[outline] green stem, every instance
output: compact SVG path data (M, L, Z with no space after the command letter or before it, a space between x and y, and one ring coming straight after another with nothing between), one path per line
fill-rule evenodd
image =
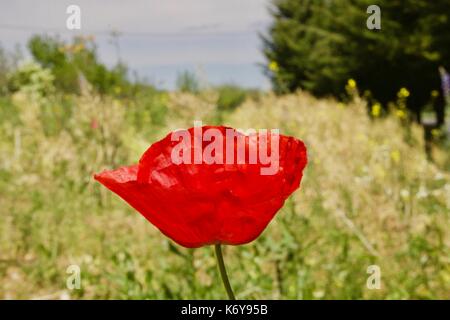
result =
M221 246L220 244L215 244L215 251L219 269L220 271L221 277L228 296L230 300L235 300L235 297L228 278L224 262L222 253Z

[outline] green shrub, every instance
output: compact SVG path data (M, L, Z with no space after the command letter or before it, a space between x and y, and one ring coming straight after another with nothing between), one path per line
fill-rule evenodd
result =
M217 87L218 94L219 92L219 97L217 103L218 109L222 111L230 111L234 109L238 106L245 101L247 94L246 90L238 86L234 85L225 85Z
M54 92L54 77L50 70L42 67L42 66L34 62L27 62L22 64L19 68L8 76L8 86L10 91L22 91L33 95L42 96L46 96L53 92Z
M79 93L82 89L82 83L81 79L84 78L95 90L101 94L107 94L115 96L126 96L135 94L137 87L144 85L142 83L136 84L128 80L128 70L125 64L119 62L114 67L110 68L100 62L97 53L97 48L92 38L88 37L75 37L72 43L68 44L57 38L53 38L46 36L34 36L29 40L28 47L34 59L40 64L46 68L50 69L56 79L55 84L57 88L67 93Z

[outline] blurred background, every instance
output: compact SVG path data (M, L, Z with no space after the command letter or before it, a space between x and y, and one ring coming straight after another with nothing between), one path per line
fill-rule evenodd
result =
M226 297L217 270L212 248L186 249L175 245L115 195L93 181L92 173L136 162L149 145L176 128L191 127L195 121L238 128L279 128L282 133L304 139L309 151L309 162L300 192L294 193L260 238L245 246L225 248L225 258L235 293L240 299L450 299L450 3L445 0L372 1L360 0L323 1L287 0L209 1L205 0L133 1L38 1L21 0L12 2L0 1L0 299L218 299ZM367 285L369 265L381 268L381 286L377 290ZM81 287L73 290L66 286L72 264L81 269ZM370 22L380 18L380 28L369 28ZM367 11L370 5L377 5L380 11ZM78 16L81 29L68 28L77 24Z

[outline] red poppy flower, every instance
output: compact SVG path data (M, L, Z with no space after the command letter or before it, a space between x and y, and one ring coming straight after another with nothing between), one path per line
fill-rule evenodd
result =
M247 243L258 237L292 192L299 187L303 170L307 162L306 146L299 139L272 133L256 133L245 135L231 128L206 126L198 128L203 136L200 143L193 127L184 131L193 138L180 146L180 140L173 141L175 132L171 133L163 139L153 144L141 157L139 164L108 171L95 175L95 179L120 196L162 232L180 245L191 248L212 244L224 244L237 245ZM278 154L271 163L261 161L249 162L250 154L262 145L265 140L267 147L267 155ZM214 161L206 160L187 162L174 161L174 155L195 158L196 146L202 148L204 157L208 151ZM227 144L227 130L235 135L231 147ZM213 129L215 134L206 136L207 129ZM262 174L270 165L275 169ZM224 148L210 148L213 143ZM277 139L278 144L270 144Z

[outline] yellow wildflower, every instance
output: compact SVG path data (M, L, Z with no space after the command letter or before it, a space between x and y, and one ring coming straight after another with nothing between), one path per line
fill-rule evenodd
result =
M406 119L407 114L405 114L407 113L403 110L400 109L396 111L396 116L401 119Z
M410 92L407 90L409 89L407 89L403 87L403 89L402 87L398 93L398 97L401 98L406 98L410 96Z
M381 114L381 104L377 103L376 103L372 106L371 111L371 113L373 117L379 117Z
M276 61L271 61L269 64L269 70L271 70L271 71L276 73L277 72L279 71L279 67Z
M350 89L355 89L357 85L356 81L355 80L351 78L351 79L348 80L347 84Z
M431 133L433 137L439 137L441 133L442 132L438 129L433 129L432 128Z
M393 150L391 153L391 158L393 161L393 162L398 164L400 161L401 155L399 151L397 150Z
M435 90L434 89L431 93L431 95L434 99L435 98L439 97L439 91Z
M79 43L79 44L74 45L73 49L74 53L77 53L83 50L85 49L83 48L85 48L83 43Z

